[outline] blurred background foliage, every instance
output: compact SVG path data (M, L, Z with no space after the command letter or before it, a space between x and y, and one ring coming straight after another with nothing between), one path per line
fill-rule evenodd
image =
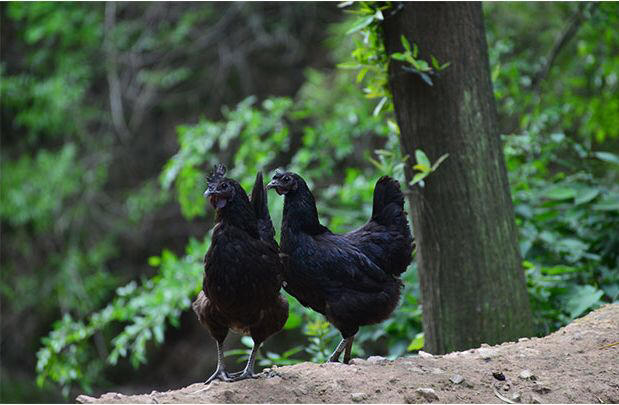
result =
M277 166L302 172L316 194L322 222L338 233L362 225L370 215L374 181L385 173L403 180L403 165L411 163L401 155L391 109L376 108L382 99L367 97L362 88L378 87L382 78L335 66L372 56L359 51L364 39L357 16L349 16L333 4L239 3L97 3L89 6L69 3L2 3L1 8L1 106L0 217L2 229L0 290L2 303L0 399L4 402L63 401L83 390L98 393L111 389L126 392L161 390L205 379L215 363L215 346L188 308L201 286L203 256L208 247L213 215L202 197L207 171L220 160L248 190L258 169L268 177ZM619 170L618 137L619 7L614 3L489 3L484 5L492 74L528 286L538 335L544 335L605 302L616 302L619 294ZM259 359L261 366L324 360L337 341L337 330L290 298L291 312L284 332L267 342ZM406 285L400 309L383 324L361 329L354 355L400 356L423 347L418 281L414 263L404 277ZM227 341L228 352L242 360L252 342L238 338ZM281 221L282 199L271 194L269 204L276 229Z

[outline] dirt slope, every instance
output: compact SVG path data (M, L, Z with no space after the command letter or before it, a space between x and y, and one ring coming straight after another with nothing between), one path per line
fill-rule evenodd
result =
M81 395L75 400L82 403L202 403L352 403L412 403L431 402L454 403L619 403L619 343L619 304L606 306L546 337L527 339L491 347L483 344L481 348L439 356L433 356L423 353L419 356L402 358L392 361L376 356L366 360L354 359L349 366L337 363L323 364L305 363L265 370L258 379L229 383L215 382L208 386L198 383L176 390L129 396L117 393L108 393L98 398Z

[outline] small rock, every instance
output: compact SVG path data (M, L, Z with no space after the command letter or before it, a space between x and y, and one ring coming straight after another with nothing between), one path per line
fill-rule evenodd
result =
M508 383L507 383L505 384L504 384L502 388L504 392L505 391L509 391L511 387L512 386Z
M94 403L96 400L96 398L85 395L81 394L83 395L79 395L76 399L77 402L86 404L87 403Z
M542 403L540 398L534 395L531 396L531 400L530 402L534 404L540 404Z
M524 342L529 340L529 338L525 337L521 337L523 338L520 338L519 337L518 342Z
M440 368L432 368L431 372L433 373L431 374L443 374L444 372L445 371Z
M387 358L379 356L370 356L367 360L369 363L374 364L382 365L387 363L389 361Z
M413 367L408 367L407 370L411 372L419 373L423 373L425 372L422 368L415 366L411 366Z
M478 349L478 353L481 358L487 361L488 361L497 356L498 352L496 349L485 348L481 347L483 348Z
M296 388L292 390L292 391L295 396L300 397L306 395L306 391L303 391L305 390L298 388Z
M450 376L450 381L455 384L459 384L463 382L464 381L464 377L462 375L456 374L451 377Z
M404 400L403 402L407 404L412 404L417 402L417 398L414 396L410 394L405 394L404 396Z
M435 357L431 354L420 350L418 353L418 356L422 358L430 358Z
M519 374L519 378L523 379L527 380L525 379L535 380L536 378L532 373L530 370L526 369Z
M429 402L431 402L434 400L439 400L439 398L435 391L431 388L417 388L415 392Z
M520 402L521 398L521 394L518 392L512 393L511 400L515 402Z
M483 348L489 348L490 346L490 345L486 343L482 343L480 347Z
M398 378L391 378L389 381L389 383L394 384L398 382L399 381Z
M552 390L548 387L543 385L537 384L533 389L533 391L538 393L541 394L546 394L550 392Z
M351 398L353 402L360 402L366 399L366 394L361 392L356 392L358 393L353 393L351 394Z
M494 371L492 374L495 379L499 381L505 381L505 376L502 372L498 371Z
M223 395L226 400L230 401L234 395L234 391L230 390L225 390L224 392L223 390Z
M151 396L158 393L158 391L154 390L150 393Z

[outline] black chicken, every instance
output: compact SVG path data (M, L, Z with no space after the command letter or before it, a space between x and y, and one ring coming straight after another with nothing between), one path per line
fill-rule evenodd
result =
M353 340L360 326L378 323L389 317L399 302L402 283L399 278L411 261L414 243L403 206L404 198L397 181L387 176L380 178L375 186L372 217L366 225L347 234L339 235L320 224L314 198L305 181L297 173L276 173L266 189L274 188L281 195L285 195L285 200L281 236L281 253L285 260L284 273L284 288L302 304L324 315L341 332L343 339L328 360L337 361L345 348L344 363L348 363Z
M232 179L224 177L226 168L218 164L208 180L208 188L204 194L216 210L216 221L210 247L205 257L205 271L202 290L192 306L200 321L208 330L217 343L218 359L217 371L204 383L209 384L212 380L234 381L254 377L254 365L256 353L262 343L270 336L282 329L288 317L288 303L279 293L282 281L282 270L277 243L274 239L274 230L267 207L267 198L261 173L257 174L252 193L251 201L239 183ZM229 374L225 371L223 349L223 343L230 329L252 337L254 345L246 366L242 372Z

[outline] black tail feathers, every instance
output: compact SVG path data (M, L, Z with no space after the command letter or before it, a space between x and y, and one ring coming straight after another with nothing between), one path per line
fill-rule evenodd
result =
M251 195L251 201L257 220L260 239L276 245L274 238L275 232L268 209L268 203L267 194L263 182L263 177L262 172L258 171Z
M256 179L252 191L251 196L251 200L255 213L257 219L270 219L268 208L268 204L267 195L263 183L263 177L262 172L259 171L256 176Z
M380 219L386 214L384 209L393 203L403 211L404 197L400 189L400 186L398 181L388 176L382 176L377 182L374 190L373 203L372 220L381 222Z

